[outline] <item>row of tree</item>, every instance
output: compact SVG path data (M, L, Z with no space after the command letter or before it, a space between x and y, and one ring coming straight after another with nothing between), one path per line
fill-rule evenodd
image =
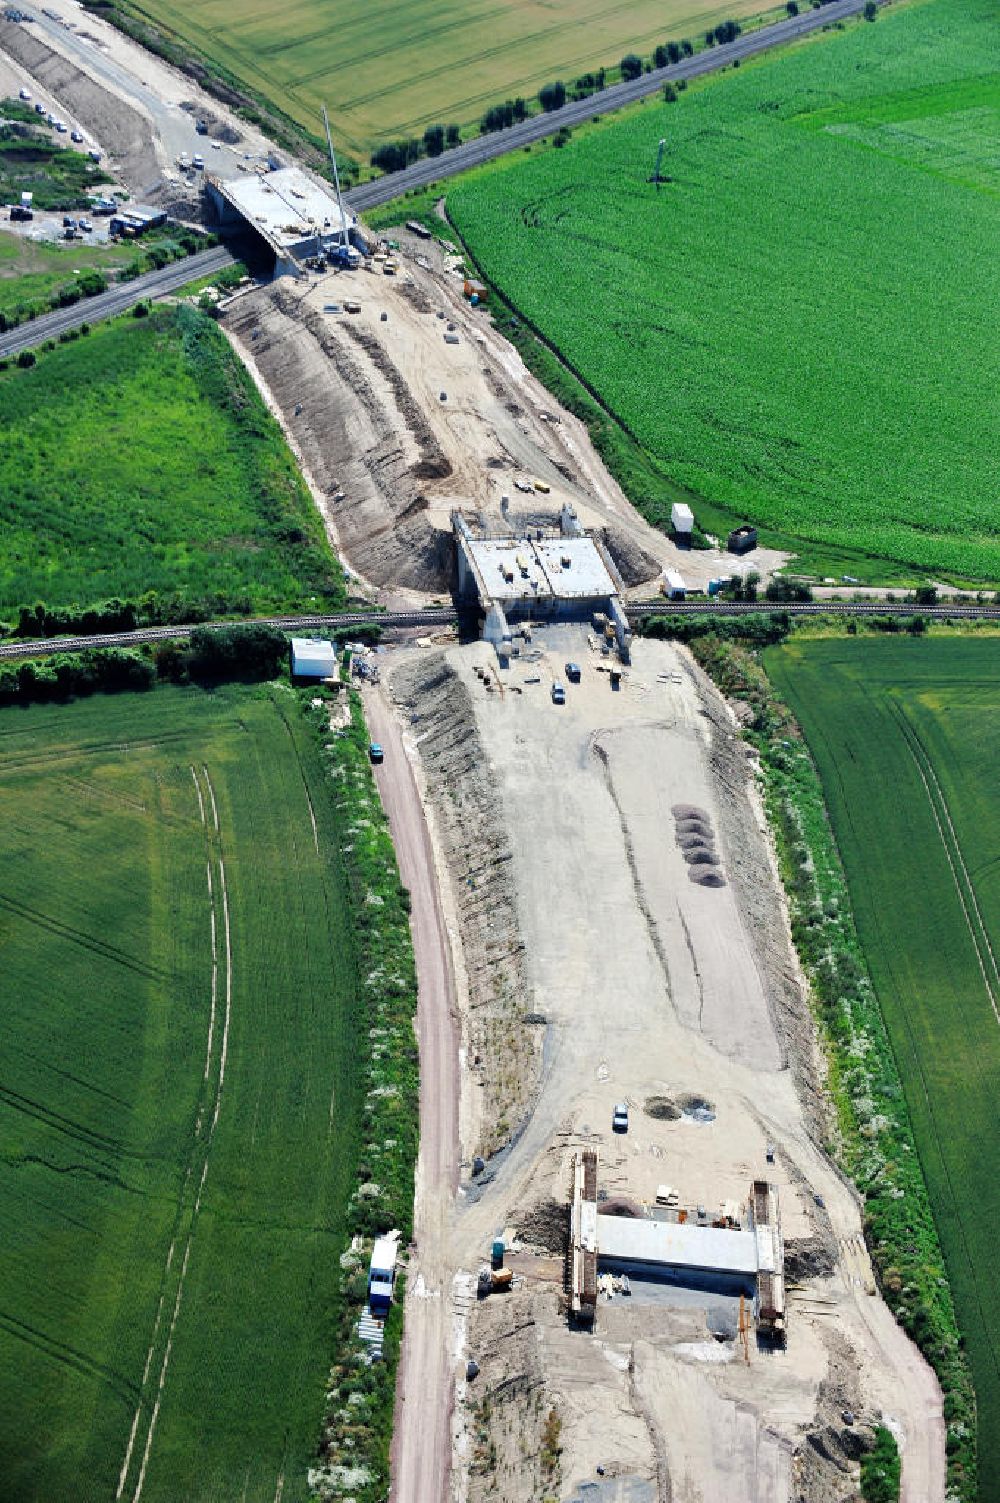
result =
M381 145L370 154L371 165L385 172L391 172L401 170L426 156L432 158L440 156L446 148L457 146L460 142L460 127L456 124L433 124L426 128L422 137L412 137Z
M96 648L76 654L64 653L18 664L0 665L0 705L61 700L104 692L148 690L159 680L182 682L256 681L276 678L287 658L288 644L285 634L276 628L257 623L212 629L204 626L195 630L187 642L174 641L158 644L152 653L144 649Z

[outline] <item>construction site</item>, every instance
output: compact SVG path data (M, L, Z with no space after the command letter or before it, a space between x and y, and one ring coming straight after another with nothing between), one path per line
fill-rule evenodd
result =
M182 216L212 213L258 236L277 271L224 302L219 322L286 433L357 598L405 610L451 599L467 608L468 630L391 641L358 680L411 915L420 986L421 1124L413 1246L397 1249L405 1273L406 1331L393 1442L393 1503L532 1503L845 1503L858 1495L858 1460L880 1423L899 1439L909 1503L944 1503L944 1433L938 1384L879 1296L862 1236L861 1201L823 1149L833 1130L807 991L797 965L752 753L732 708L679 645L631 637L624 606L639 595L707 588L728 567L725 546L684 548L640 517L595 451L586 429L526 369L455 248L402 229L381 244L328 188L276 158L271 143L97 18L54 0L63 23L0 26L0 45L35 85L59 91L135 193ZM381 1350L380 1310L398 1286L396 1249L381 1246L370 1270L365 1336ZM178 154L196 145L194 118L208 121L208 171L177 173ZM335 660L303 638L299 672L320 680ZM753 565L765 580L783 556L757 548Z
M857 1461L876 1423L888 1416L905 1441L912 1473L935 1495L934 1384L878 1296L861 1233L859 1200L822 1152L821 1068L750 763L730 710L682 648L636 640L627 665L604 654L602 635L586 622L536 623L504 666L491 643L389 652L377 698L365 695L384 743L386 721L397 725L398 754L411 756L428 815L455 990L460 1190L421 1178L410 1341L441 1341L445 1356L429 1377L456 1395L448 1436L455 1498L690 1499L846 1500L857 1495ZM567 688L562 705L550 693L557 680Z
M793 948L753 766L733 712L681 647L630 637L622 606L681 568L690 587L703 589L726 563L722 550L682 550L638 516L596 455L585 429L536 382L468 287L458 256L401 230L395 247L375 245L357 269L284 278L236 297L221 322L282 423L357 591L408 608L452 597L469 608L470 635L387 646L362 693L404 881L414 894L413 929L422 980L422 1124L415 1239L408 1258L405 1345L394 1436L394 1498L615 1503L846 1500L857 1495L858 1460L879 1422L901 1437L913 1499L936 1498L942 1440L937 1384L879 1299L861 1231L861 1203L821 1149L828 1129L814 1028Z

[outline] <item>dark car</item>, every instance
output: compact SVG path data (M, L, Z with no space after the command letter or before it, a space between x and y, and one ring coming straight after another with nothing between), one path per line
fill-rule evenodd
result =
M369 745L369 757L372 764L381 764L384 760L384 750L380 744L374 742Z
M565 672L568 681L572 683L579 683L581 679L582 673L580 665L574 662L567 662L565 665Z

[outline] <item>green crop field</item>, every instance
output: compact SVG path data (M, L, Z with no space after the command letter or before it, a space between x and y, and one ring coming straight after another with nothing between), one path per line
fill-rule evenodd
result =
M764 654L768 674L799 721L817 765L846 874L857 926L898 1062L976 1386L979 1415L980 1498L995 1503L1000 1492L1000 1312L994 1299L994 1278L1000 1279L997 1088L1000 1081L1000 931L1000 790L996 774L996 749L1000 741L1000 641L993 639L848 639L791 642Z
M6 1503L110 1503L221 1503L301 1503L319 1432L336 1309L345 1206L355 1182L359 1104L355 961L333 808L316 741L288 688L182 688L0 712L0 801L5 836L0 931L5 1000L0 1075L0 1489Z
M357 156L364 156L375 143L420 133L428 123L476 123L486 108L512 95L530 96L553 79L570 80L587 71L616 64L626 52L648 53L661 41L691 37L725 19L756 14L768 7L759 0L637 0L627 5L578 0L556 6L508 1L466 0L447 5L398 0L372 7L366 0L297 0L279 7L264 7L241 0L142 0L141 5L125 0L122 8L148 20L219 65L314 133L322 133L320 106L325 100L338 143Z
M696 493L695 518L715 528L749 516L800 554L804 567L817 573L1000 579L1000 407L1000 264L994 250L1000 241L1000 39L994 0L922 0L692 88L671 103L648 104L619 121L589 128L563 148L519 155L472 174L448 191L448 210L483 271L553 344L674 480ZM660 188L651 182L660 137L666 142Z
M278 426L215 323L192 308L183 306L99 326L89 336L43 355L32 369L0 372L0 618L42 599L50 606L87 605L114 597L136 600L149 590L176 604L175 614L224 610L336 609L344 601L343 579L313 504Z

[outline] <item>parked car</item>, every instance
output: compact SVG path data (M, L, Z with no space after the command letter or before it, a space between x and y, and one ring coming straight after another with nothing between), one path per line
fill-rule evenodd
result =
M62 222L64 227L69 228L76 228L77 222L75 218L69 215L65 215Z
M62 120L56 120L55 125L56 132L63 134L67 133L68 127Z
M369 756L371 764L382 764L384 761L384 751L382 746L378 743L372 742L369 747Z
M566 662L565 667L566 677L570 683L577 683L581 682L582 672L580 665L574 662Z
M70 131L70 140L76 144L83 144L84 138L81 132L77 130Z
M81 217L78 223L78 228L82 231L88 233L92 232L93 228L92 222L85 217Z
M557 681L552 684L551 694L552 702L557 705L561 705L565 704L565 687Z
M628 1106L624 1103L616 1103L613 1109L612 1122L612 1128L615 1133L627 1133L628 1129Z
M31 96L30 91L23 87L19 91L19 99L26 102L31 102Z

